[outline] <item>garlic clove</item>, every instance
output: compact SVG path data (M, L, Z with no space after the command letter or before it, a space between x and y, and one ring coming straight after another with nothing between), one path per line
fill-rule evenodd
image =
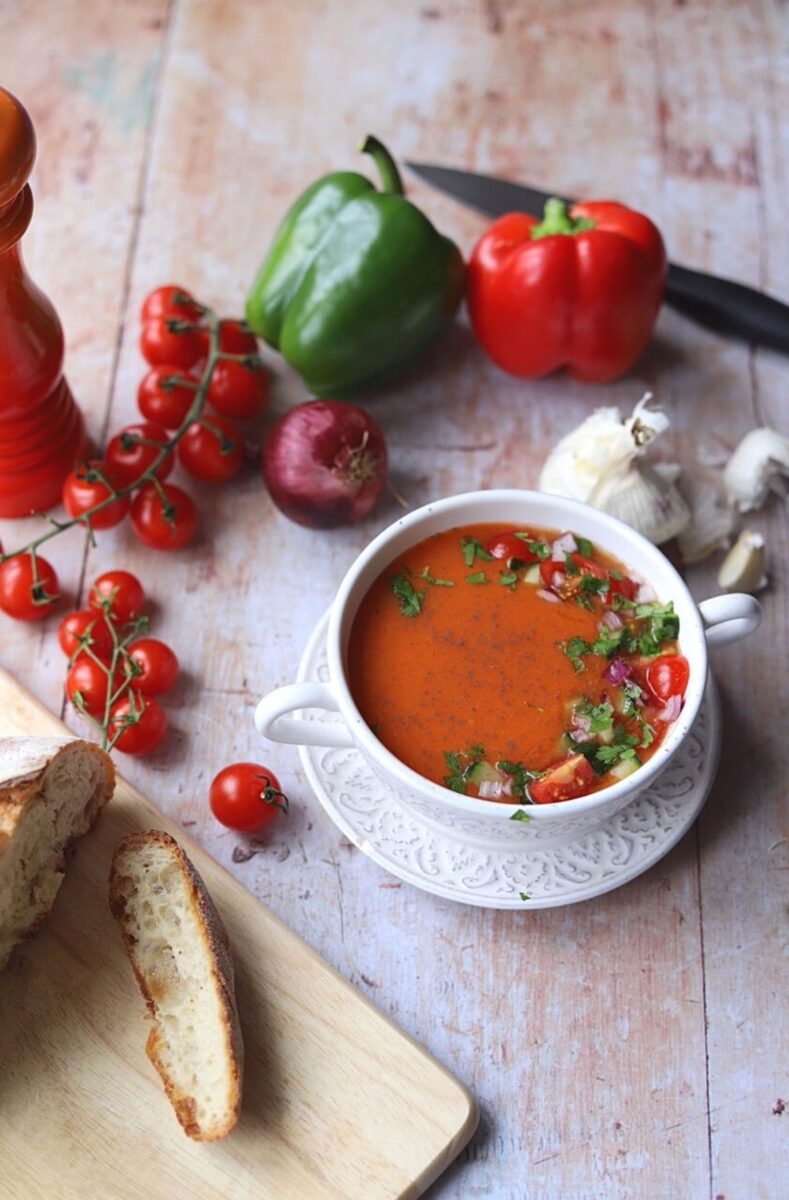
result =
M786 478L789 474L789 439L770 428L758 428L747 433L739 443L723 471L723 478L729 502L741 512L752 511L761 507L767 498L768 491L773 490L782 495L786 493Z
M745 529L726 556L718 572L718 583L725 592L743 591L752 593L761 590L768 585L765 573L765 544L762 535Z
M689 506L691 515L688 525L679 535L678 542L682 560L686 563L699 562L717 550L729 546L734 525L734 512L726 502L721 486L716 487L694 475L687 474L682 480L681 491Z

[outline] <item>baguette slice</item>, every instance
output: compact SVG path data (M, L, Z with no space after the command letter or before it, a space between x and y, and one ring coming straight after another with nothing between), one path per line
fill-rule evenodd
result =
M124 836L114 851L110 879L110 908L120 924L124 944L153 1021L146 1047L147 1054L160 1076L179 1121L188 1136L202 1142L225 1137L234 1127L240 1113L243 1047L234 994L234 973L227 934L204 883L180 845L166 832L150 830Z
M78 837L86 833L112 795L115 781L114 767L108 755L92 743L67 737L0 737L0 969L4 967L15 944L35 935L50 915L64 876L69 845Z

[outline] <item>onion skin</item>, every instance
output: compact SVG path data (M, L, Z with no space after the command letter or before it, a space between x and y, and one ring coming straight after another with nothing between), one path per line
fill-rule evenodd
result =
M320 399L298 405L279 419L269 432L262 454L262 473L273 501L285 516L297 523L314 529L329 529L356 523L368 515L378 500L386 482L388 457L385 439L379 427L364 410L350 403Z

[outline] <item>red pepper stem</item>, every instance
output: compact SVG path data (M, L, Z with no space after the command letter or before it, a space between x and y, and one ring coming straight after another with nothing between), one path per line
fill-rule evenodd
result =
M532 240L555 235L574 235L585 230L594 228L596 224L595 220L585 217L574 218L570 216L567 204L558 198L552 198L546 201L544 215L542 222L532 228L531 235Z
M382 181L382 190L386 193L403 195L404 191L402 180L394 159L384 145L372 135L368 135L360 148L362 153L369 153L374 161Z

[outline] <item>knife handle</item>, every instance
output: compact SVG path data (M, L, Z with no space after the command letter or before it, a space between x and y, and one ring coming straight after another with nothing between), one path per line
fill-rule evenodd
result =
M687 316L718 332L738 337L755 344L767 346L789 354L789 306L771 296L734 281L709 275L670 263L668 273L666 302Z

